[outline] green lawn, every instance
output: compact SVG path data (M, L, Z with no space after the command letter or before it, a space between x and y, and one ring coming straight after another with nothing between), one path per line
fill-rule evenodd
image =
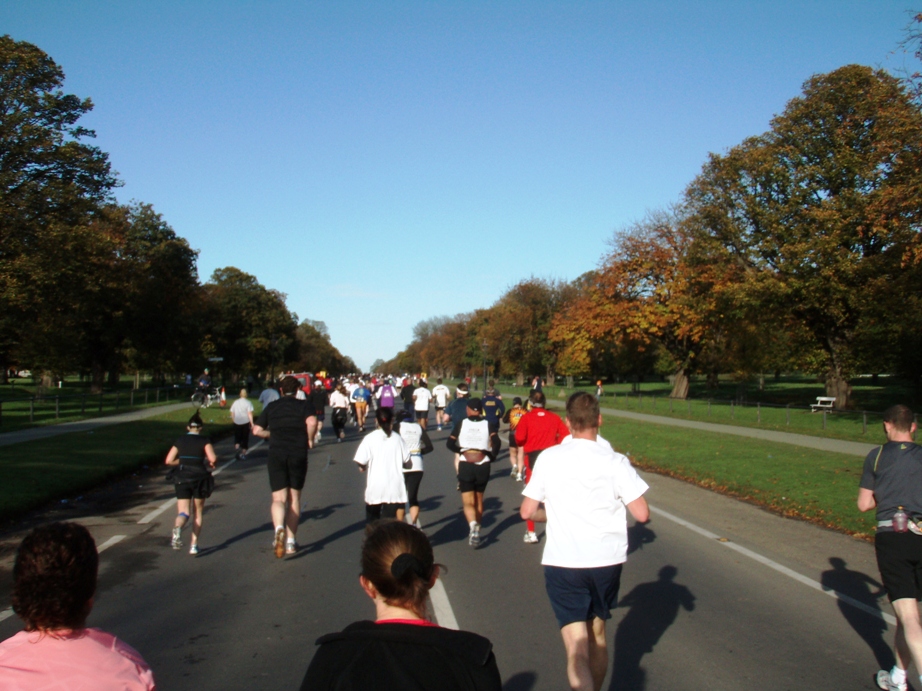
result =
M4 479L0 486L0 519L9 519L54 500L75 495L99 485L109 479L132 472L141 466L161 464L173 440L185 432L185 425L193 411L189 408L138 421L112 425L88 432L69 433L47 439L0 447L0 471ZM231 428L227 411L218 407L200 411L206 425L205 433L215 437L227 434Z
M691 482L760 505L788 516L801 518L866 538L874 533L874 512L860 514L855 505L863 459L854 456L822 452L788 445L668 426L636 422L606 415L602 434L617 450L629 455L636 466Z

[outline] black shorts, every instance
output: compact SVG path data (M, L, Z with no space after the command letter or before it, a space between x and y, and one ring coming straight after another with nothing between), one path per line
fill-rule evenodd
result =
M234 423L234 434L235 444L240 446L244 450L248 449L249 436L250 432L250 427L249 423L239 424Z
M370 505L366 504L366 523L370 523L377 520L384 519L393 519L397 517L397 511L405 509L405 505L401 503L381 503L383 504Z
M587 622L595 618L606 620L611 617L610 610L616 607L622 569L622 564L592 568L570 568L555 566L544 566L546 590L560 627L577 622Z
M899 533L888 531L879 531L875 537L875 550L882 581L891 601L909 598L922 601L922 537L911 532Z
M212 475L208 474L197 481L185 481L174 484L176 498L185 500L192 499L205 499L211 496L214 488L214 480Z
M440 412L444 411L445 407L446 406L436 406L435 408L436 412Z
M417 420L428 419L428 410L426 411L415 411L416 418Z
M270 488L272 492L288 489L302 490L304 486L308 467L307 454L298 454L272 453L271 449L267 466L269 475Z
M411 471L404 473L405 484L408 497L408 502L411 507L419 507L418 496L418 491L423 475L423 471Z
M474 492L483 493L488 483L490 476L490 463L485 463L478 465L469 462L461 461L459 464L458 478L459 484L459 491L463 493L468 492Z
M515 434L514 430L510 430L508 434L509 448L518 448L518 444L516 443Z

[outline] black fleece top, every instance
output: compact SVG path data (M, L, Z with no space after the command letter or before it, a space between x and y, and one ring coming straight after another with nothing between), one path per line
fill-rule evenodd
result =
M376 623L369 620L350 624L343 632L325 635L316 641L318 648L302 682L301 691L341 691L367 689L378 691L501 691L502 684L490 640L473 633L436 627L399 623Z

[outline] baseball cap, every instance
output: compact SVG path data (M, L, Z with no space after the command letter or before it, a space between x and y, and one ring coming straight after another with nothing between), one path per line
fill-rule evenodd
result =
M480 398L471 398L466 402L467 408L468 408L479 413L483 412L482 402Z

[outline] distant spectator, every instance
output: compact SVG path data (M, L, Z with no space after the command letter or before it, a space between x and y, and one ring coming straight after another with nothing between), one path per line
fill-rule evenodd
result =
M259 400L263 407L266 407L270 403L280 398L280 394L277 388L271 386L266 388L260 393Z
M98 555L94 540L85 527L75 523L53 523L35 529L24 538L18 549L13 571L12 608L24 623L25 630L0 643L0 686L5 691L34 691L38 689L92 689L96 691L150 691L156 688L152 671L138 652L115 637L98 629L86 627L86 620L92 609L97 582Z

